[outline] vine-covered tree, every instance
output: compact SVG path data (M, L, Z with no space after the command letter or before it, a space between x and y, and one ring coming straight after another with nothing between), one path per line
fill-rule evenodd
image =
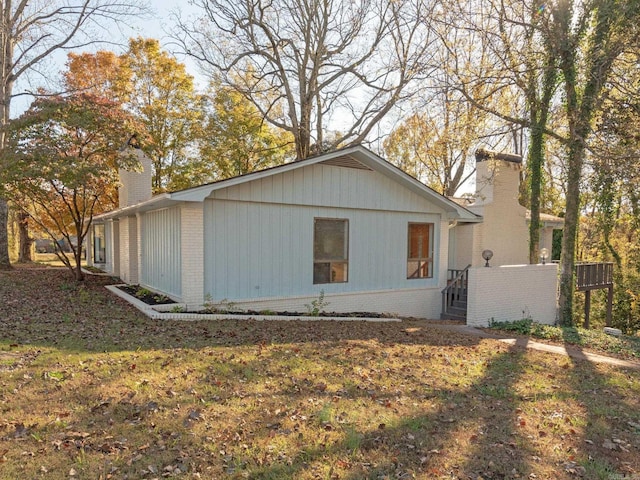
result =
M567 167L565 228L563 236L560 281L560 311L561 321L566 324L573 324L574 269L581 205L581 186L584 164L590 136L593 130L593 123L607 96L606 85L611 79L616 61L630 48L638 48L640 35L640 1L620 2L616 0L598 0L586 5L578 5L571 2L560 2L551 11L553 22L548 43L558 60L558 67L561 74L565 100L564 105L568 133L566 143L566 163Z
M631 334L640 329L640 242L637 233L640 228L640 192L637 187L640 182L640 69L640 54L637 50L620 56L613 65L613 76L607 84L607 97L596 120L594 138L590 145L590 154L587 160L586 170L589 174L586 186L584 211L589 212L580 229L579 238L578 259L586 261L612 261L614 265L614 293L613 326ZM596 321L598 312L605 310L596 302Z
M579 225L584 164L594 121L608 92L606 85L614 73L611 67L624 52L638 48L640 21L640 2L636 0L625 2L614 0L543 2L533 0L529 2L467 2L454 11L453 26L472 33L477 42L482 42L491 47L496 69L492 75L479 74L466 68L458 71L460 90L481 108L484 104L468 94L468 88L480 82L491 84L495 90L504 88L520 92L526 108L522 111L489 110L503 120L524 126L529 132L529 147L528 162L532 216L530 238L531 260L535 262L538 233L535 210L539 210L547 138L552 137L562 143L564 163L565 224L562 246L560 288L561 322L573 324L574 271L577 234ZM563 107L558 112L562 117L557 130L549 128L551 109L557 103ZM443 41L454 53L456 46Z

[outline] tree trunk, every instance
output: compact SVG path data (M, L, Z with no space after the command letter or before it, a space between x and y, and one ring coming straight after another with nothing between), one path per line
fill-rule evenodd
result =
M79 246L74 252L75 262L74 270L74 274L76 281L80 281L79 282L84 280L84 272L82 271L81 260L82 262L81 255L82 250Z
M8 204L6 200L0 197L0 270L6 270L11 268L9 257L8 238Z
M529 171L530 196L530 215L529 238L529 258L530 264L538 264L538 255L540 231L541 226L540 221L540 206L542 175L542 164L544 160L544 142L543 129L532 121L531 134L531 143L529 149L528 169Z
M8 201L4 198L0 197L0 270L10 269L8 231ZM6 142L6 136L5 129L8 124L10 116L10 106L12 86L11 82L4 82L0 81L0 100L3 104L0 113L0 155L4 149ZM2 65L4 71L7 65Z
M11 64L13 57L13 44L7 36L4 31L8 22L6 16L11 11L8 4L2 13L3 27L3 31L1 36L2 42L2 64L0 65L3 79L0 80L0 101L2 105L0 112L0 156L6 145L7 141L5 129L9 123L10 117L10 108L12 96L13 82L10 78ZM10 269L8 229L9 224L8 219L8 201L4 198L0 197L0 270Z
M568 172L566 202L566 210L562 246L560 277L560 321L562 325L573 326L573 304L575 287L574 282L574 272L577 236L578 231L580 208L580 178L582 170L584 147L575 142L569 147L568 164Z
M21 211L18 215L19 239L19 252L18 263L27 263L33 261L31 254L31 247L33 243L33 239L29 235L29 227L28 223L29 215Z

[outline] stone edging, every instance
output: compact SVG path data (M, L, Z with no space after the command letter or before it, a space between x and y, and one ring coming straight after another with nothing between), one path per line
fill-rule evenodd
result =
M332 317L324 316L320 317L303 315L299 316L294 316L235 314L199 314L195 313L161 312L154 309L153 306L139 300L118 288L119 285L110 285L105 287L109 291L128 302L151 319L195 321L200 320L225 320L229 319L242 320L271 321L291 321L295 320L304 321L344 321L387 322L401 322L401 319L395 318L341 317ZM171 307L184 308L186 304L180 303L174 303ZM163 308L169 308L166 304Z

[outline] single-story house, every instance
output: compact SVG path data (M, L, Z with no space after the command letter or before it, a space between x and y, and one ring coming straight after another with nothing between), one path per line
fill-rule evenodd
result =
M256 172L176 192L151 196L151 161L138 149L138 155L143 167L142 172L121 172L120 208L96 217L91 238L93 263L130 284L138 284L193 307L207 303L232 302L240 309L306 312L306 306L323 294L331 312L381 312L438 319L442 312L442 291L450 281L449 270L479 264L482 249L493 248L496 260L522 260L527 251L526 239L510 237L510 226L504 224L495 244L482 243L481 236L493 238L482 228L483 218L501 196L486 186L482 199L467 207L439 194L362 146L354 146ZM505 254L512 241L517 241L524 255ZM518 231L526 227L524 212L517 211Z

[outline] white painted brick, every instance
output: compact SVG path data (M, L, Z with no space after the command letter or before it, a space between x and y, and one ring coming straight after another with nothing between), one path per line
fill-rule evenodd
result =
M131 284L135 284L139 282L138 269L138 237L137 218L134 216L120 218L119 227L120 261L120 266L119 270L121 279L125 282Z
M181 207L181 248L182 288L182 302L188 305L201 305L204 301L204 232L203 203L184 203Z
M514 321L526 318L530 318L539 323L552 324L556 322L558 309L557 304L557 265L553 264L545 265L520 265L493 267L476 267L470 269L468 286L469 292L467 318L467 325L483 327L488 326L492 320L497 322Z
M400 289L358 292L325 295L324 301L329 303L324 307L324 311L341 313L362 312L368 312L385 313L405 317L428 318L432 319L439 318L440 313L441 297L439 288L421 289ZM233 301L234 306L239 309L260 311L264 310L298 312L306 313L311 302L318 299L318 296L294 296L290 297L267 298L255 300L250 299Z
M150 158L144 154L141 149L130 149L127 153L131 152L135 153L142 167L142 172L128 171L123 169L119 169L120 184L119 189L119 206L120 208L132 205L148 200L152 197L152 162Z

